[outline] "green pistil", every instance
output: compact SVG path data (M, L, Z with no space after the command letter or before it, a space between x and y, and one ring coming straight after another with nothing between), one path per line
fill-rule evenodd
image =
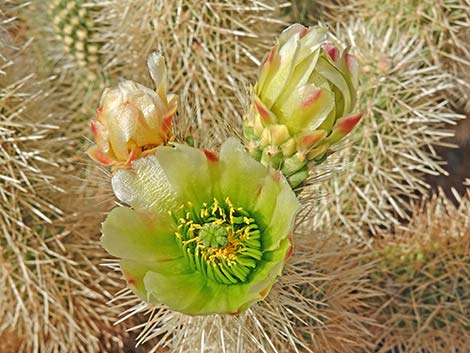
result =
M178 213L173 215L177 227L176 238L179 245L191 267L208 278L222 284L235 284L247 281L250 274L263 256L260 231L255 221L247 211L233 205L228 197L222 203L215 198L212 204L204 204L202 208L196 209L191 202L181 206Z
M198 236L202 241L203 245L207 247L216 248L224 247L229 243L227 238L228 234L226 230L220 225L213 223L204 224L199 232Z

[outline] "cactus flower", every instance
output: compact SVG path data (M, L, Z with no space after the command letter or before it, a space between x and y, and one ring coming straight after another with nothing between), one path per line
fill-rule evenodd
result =
M113 190L119 199L133 208L119 207L112 210L103 224L101 241L104 248L112 255L120 258L120 266L130 288L146 302L164 304L173 310L192 315L219 313L235 314L245 310L254 303L265 298L283 269L286 260L292 253L291 233L294 219L299 204L288 183L279 171L267 168L250 157L235 139L228 139L221 148L220 154L183 145L159 147L154 154L138 159L132 163L132 170L119 169L112 178Z
M327 42L327 30L320 26L307 28L299 24L294 24L285 30L280 36L277 43L263 61L257 82L254 88L252 104L249 113L245 116L244 131L245 137L248 141L247 148L251 155L266 165L270 165L282 171L293 187L302 183L308 175L307 162L321 163L327 155L329 147L339 141L353 129L362 117L362 113L354 113L358 80L358 65L354 57L345 50L341 52L335 47Z
M103 92L100 104L95 117L91 122L91 127L96 143L87 152L91 158L103 165L113 165L118 168L128 166L133 160L153 152L155 148L166 143L171 138L171 122L177 107L177 97L173 95L167 95L166 88L167 82L165 60L159 53L153 52L147 62L149 71L156 87L156 92L138 83L128 80L121 81L116 88L107 89Z

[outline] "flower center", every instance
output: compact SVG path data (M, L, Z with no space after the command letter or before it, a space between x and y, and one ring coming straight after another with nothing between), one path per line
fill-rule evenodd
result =
M263 256L260 231L255 221L247 211L240 207L235 207L227 197L224 202L220 202L216 199L209 205L205 202L202 208L196 210L191 202L181 205L177 214L172 214L177 225L176 240L190 265L206 277L223 284L235 284L247 281L250 274Z
M218 224L214 223L210 223L203 225L199 232L199 238L201 239L204 246L214 248L218 248L227 246L228 242L227 235L228 237L228 233L224 227Z

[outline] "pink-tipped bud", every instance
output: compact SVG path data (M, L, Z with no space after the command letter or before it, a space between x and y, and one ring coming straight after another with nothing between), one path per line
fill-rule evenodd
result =
M97 145L88 151L89 155L100 164L126 167L133 161L143 155L151 153L154 149L170 140L171 136L171 125L177 104L176 96L166 94L166 69L163 57L157 53L152 53L149 59L149 69L156 86L156 91L150 89L133 81L126 80L119 83L117 87L105 89L102 95L100 105L96 112L96 116L91 122L91 129Z
M261 69L258 81L254 87L252 104L248 113L245 117L245 136L253 156L265 164L272 163L272 158L263 158L272 150L280 152L284 157L276 166L281 169L291 184L301 183L303 178L308 176L307 163L312 162L317 164L322 162L328 154L328 149L351 131L361 118L362 114L351 115L354 111L357 99L358 73L358 65L354 56L345 49L338 47L328 42L327 28L320 26L306 28L300 24L293 24L282 32L276 44L266 56ZM293 156L297 156L301 160L294 170L291 166Z

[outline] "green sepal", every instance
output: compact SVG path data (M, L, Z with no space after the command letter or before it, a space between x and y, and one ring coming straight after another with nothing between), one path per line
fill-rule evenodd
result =
M307 166L306 166L288 177L288 181L292 188L294 189L300 185L307 179L309 174Z

